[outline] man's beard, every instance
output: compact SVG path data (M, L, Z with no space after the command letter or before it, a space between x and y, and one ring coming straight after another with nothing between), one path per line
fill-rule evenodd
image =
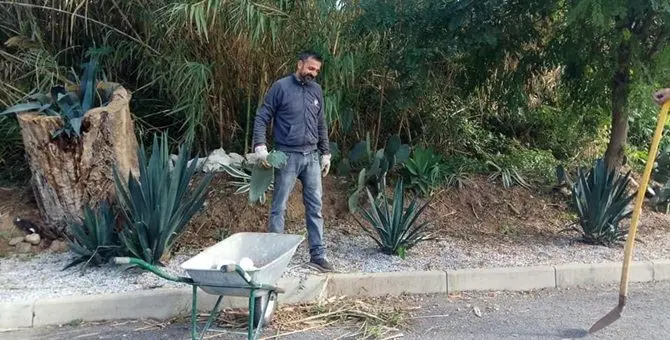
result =
M314 77L310 74L306 73L304 74L300 74L300 76L303 82L308 83L313 81L314 79Z

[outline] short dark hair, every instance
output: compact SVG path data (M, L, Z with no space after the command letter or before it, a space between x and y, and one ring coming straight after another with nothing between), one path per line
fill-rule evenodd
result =
M310 58L312 58L319 62L322 62L322 56L318 53L314 51L308 50L304 50L298 54L298 60L305 62L306 61Z

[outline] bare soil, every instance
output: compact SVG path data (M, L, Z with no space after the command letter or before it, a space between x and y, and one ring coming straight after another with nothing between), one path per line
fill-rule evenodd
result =
M42 222L36 202L34 200L32 191L28 187L20 188L6 188L0 187L0 257L15 252L15 247L9 245L9 239L25 235L13 222L16 217L29 221L41 227L43 222ZM45 242L43 242L37 247L32 247L32 253L42 250L46 248Z
M498 182L490 182L486 176L470 177L470 183L462 189L446 188L434 195L424 218L435 219L439 234L462 240L474 246L509 244L547 243L556 238L575 217L568 209L568 198L547 188L526 189L519 187L506 189ZM270 192L265 205L249 206L246 194L234 194L235 188L227 185L227 174L217 174L212 183L212 189L204 210L195 216L172 250L176 254L191 250L198 250L211 245L237 232L247 231L266 232L271 199ZM15 249L7 244L11 237L21 235L20 231L11 222L17 215L41 226L42 222L29 189L0 189L0 239L0 255L12 254ZM323 181L324 188L323 213L327 228L343 237L363 234L354 217L349 213L347 203L351 188L350 183L342 178L330 176ZM289 201L286 217L286 232L305 233L301 183L297 182ZM648 237L670 232L670 216L645 209L637 232ZM48 245L41 245L33 250L47 249Z

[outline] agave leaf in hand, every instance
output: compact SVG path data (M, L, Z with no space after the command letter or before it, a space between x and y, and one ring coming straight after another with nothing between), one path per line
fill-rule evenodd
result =
M250 204L260 203L265 204L265 195L267 191L273 183L274 179L274 173L275 169L280 169L286 166L288 158L286 154L280 151L274 150L267 156L267 161L270 166L269 168L257 165L252 168L250 180L250 185L248 199Z

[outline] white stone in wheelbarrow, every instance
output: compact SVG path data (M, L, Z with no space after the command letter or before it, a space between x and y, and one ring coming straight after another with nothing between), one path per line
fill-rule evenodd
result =
M276 285L304 237L300 235L271 233L240 232L233 235L207 248L181 265L189 277L193 279L204 292L214 295L233 296L240 296L244 297L249 295L249 289L222 288L216 286L246 286L247 284L237 272L223 272L217 269L216 264L224 260L230 260L238 264L242 258L249 257L258 268L247 272L254 282L263 284ZM258 291L254 296L260 296L268 292Z

